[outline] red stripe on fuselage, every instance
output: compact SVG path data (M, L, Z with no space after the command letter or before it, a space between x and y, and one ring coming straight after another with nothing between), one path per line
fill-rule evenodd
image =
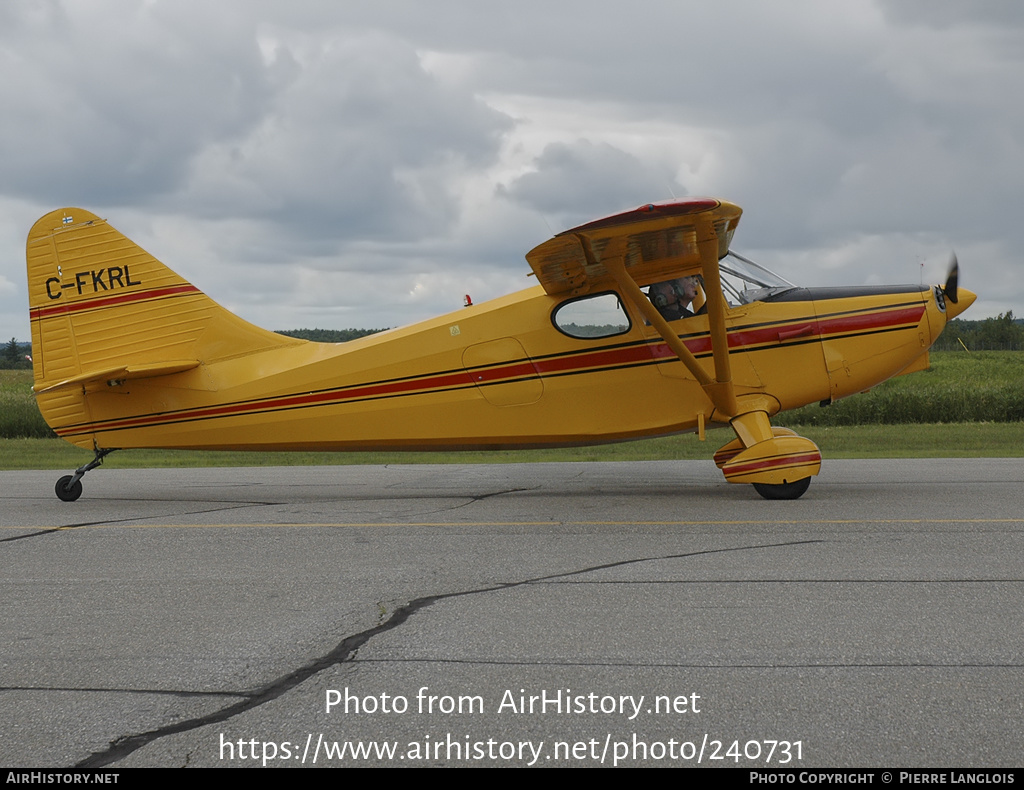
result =
M916 325L924 314L925 306L919 302L905 307L856 312L818 319L788 320L783 324L779 323L752 329L740 329L729 332L729 348L744 348L769 343L780 344L779 331L789 327L810 324L813 330L808 334L793 338L797 342L807 342L813 340L826 340L828 336L849 333L858 333L893 328L902 325ZM710 351L710 338L706 338L707 351Z

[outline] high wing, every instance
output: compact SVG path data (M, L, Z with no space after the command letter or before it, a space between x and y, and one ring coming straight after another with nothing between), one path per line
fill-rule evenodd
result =
M712 198L689 198L648 204L587 223L565 231L531 250L526 257L541 285L551 295L579 295L596 292L616 284L616 280L603 261L611 255L621 255L630 278L642 286L687 273L700 273L703 268L699 240L715 238L715 261L725 256L743 210L734 204Z

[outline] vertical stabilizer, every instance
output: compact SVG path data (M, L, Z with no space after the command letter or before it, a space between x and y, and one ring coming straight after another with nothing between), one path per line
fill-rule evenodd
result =
M83 209L67 208L50 212L35 223L27 239L27 261L34 372L34 386L43 416L53 429L88 421L88 389L109 379L166 375L230 356L301 342L259 328L239 319L97 216ZM82 446L93 446L88 436L74 440Z

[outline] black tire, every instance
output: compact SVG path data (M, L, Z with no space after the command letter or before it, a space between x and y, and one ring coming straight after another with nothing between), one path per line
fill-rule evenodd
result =
M764 498L768 500L794 500L800 498L808 489L811 477L807 477L793 482L778 484L753 483L755 490Z
M60 478L55 485L55 492L57 497L61 500L67 502L76 501L82 495L83 487L81 480L75 481L73 485L69 485L73 479L73 475L67 475Z

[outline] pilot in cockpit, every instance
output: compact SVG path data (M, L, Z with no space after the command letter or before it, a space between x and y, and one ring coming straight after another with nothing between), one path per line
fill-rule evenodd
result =
M695 311L692 307L693 302L700 292L700 278L696 276L689 276L667 281L651 284L648 294L649 299L666 321L672 321L706 313L706 304Z

